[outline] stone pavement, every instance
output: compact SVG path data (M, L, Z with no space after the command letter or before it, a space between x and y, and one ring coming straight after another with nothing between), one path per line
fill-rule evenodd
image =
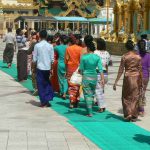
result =
M98 148L86 138L82 135L73 127L69 124L65 118L59 115L51 109L47 108L43 109L34 105L38 105L35 103L36 99L35 97L31 96L29 91L23 87L12 78L6 74L0 71L0 115L0 150L61 150L98 150Z
M98 150L99 148L85 137L82 135L73 127L68 123L66 118L61 116L51 109L47 108L42 109L42 108L35 106L39 104L34 102L37 101L36 97L33 97L27 89L23 87L10 76L0 71L0 129L0 150ZM0 54L0 58L2 61L2 50L4 49L4 45L1 41ZM14 64L16 61L16 56L14 59Z
M122 77L118 83L117 90L118 91L113 91L113 85L117 76L118 69L120 64L121 57L119 56L112 56L113 62L114 62L112 67L109 68L109 81L107 86L106 84L105 96L107 103L108 110L113 113L119 116L122 116L122 104L121 99L122 89L122 85L123 79L122 81L123 75L122 76ZM145 129L149 130L150 131L150 99L150 84L149 82L148 87L146 94L147 102L146 108L145 106L146 112L145 117L139 117L139 119L135 124L139 125L140 126Z
M67 124L67 119L61 116L51 109L42 109L38 107L35 107L34 100L35 102L36 98L32 96L28 90L24 88L12 78L4 73L0 71L0 112L1 116L0 117L0 150L57 150L62 149L67 150L94 150L99 149L95 145L82 135L73 127L68 123ZM120 56L112 56L113 62L113 66L109 68L109 80L108 85L106 85L105 93L105 97L107 102L107 109L111 112L120 116L122 116L121 95L121 91L122 79L120 80L119 85L116 92L112 90L112 86L116 77L117 72L120 60ZM150 109L149 111L150 101L149 103L150 93L148 89L147 94L147 100L146 113L145 117L139 119L136 124L150 131ZM0 54L0 59L2 59L2 50L5 46L1 43ZM14 59L14 63L17 61Z

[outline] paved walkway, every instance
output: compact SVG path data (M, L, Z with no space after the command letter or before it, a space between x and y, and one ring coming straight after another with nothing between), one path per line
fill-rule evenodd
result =
M72 126L68 123L66 118L60 115L53 110L48 108L40 109L42 108L37 107L39 104L36 97L33 97L29 91L11 77L0 70L0 150L98 150L99 148L80 133ZM0 51L0 60L2 60L2 51L4 48L4 44L0 41L1 46ZM14 64L16 61L16 55L14 58Z
M51 109L47 108L42 109L37 107L38 103L36 98L32 96L30 92L25 88L24 88L12 78L6 74L0 71L0 115L0 150L98 150L98 148L86 138L82 135L73 127L67 122L67 119L59 115Z
M67 150L98 150L97 146L96 146L80 133L72 126L68 122L68 120L51 109L42 109L37 107L38 103L36 98L32 96L30 92L25 88L18 83L11 77L4 73L0 71L0 115L0 150L58 150L62 149ZM90 122L84 118L82 120L78 120L77 124L81 125L95 124L101 122L101 126L98 127L101 133L102 132L102 128L106 129L106 137L102 137L102 139L107 138L107 134L113 137L112 133L115 129L119 123L124 128L117 136L123 139L128 138L130 135L123 137L122 133L125 128L131 126L129 129L138 131L139 134L145 133L144 130L135 129L136 126L132 126L132 124L127 124L121 121L111 120L112 116L118 119L117 116L121 116L122 118L121 94L121 90L122 80L120 80L119 85L116 92L112 90L112 86L116 77L117 72L120 60L120 57L114 56L113 57L114 66L110 68L109 82L106 86L106 91L105 95L107 102L107 107L109 111L117 115L106 114L107 116L107 120L105 114L100 116L105 118L94 118ZM144 118L139 118L139 121L135 123L137 125L149 131L150 131L150 101L149 103L150 93L148 89L147 94L147 99L146 114ZM114 140L117 144L117 137L116 140L112 139L106 139L106 148L109 141ZM147 136L143 142L150 143ZM128 146L127 144L120 149L126 150ZM2 51L0 52L0 61L2 58ZM107 127L115 127L108 130ZM4 44L0 44L2 45L1 50L3 49ZM116 136L115 130L114 132L114 139ZM146 149L150 149L150 145L148 148L146 145ZM63 111L62 109L57 112ZM78 130L81 129L77 126ZM131 144L130 148L133 149ZM17 61L14 59L14 63ZM113 123L116 126L112 126ZM114 150L114 147L110 149ZM139 141L142 142L142 140ZM103 143L105 142L101 141Z
M113 56L113 63L114 61L113 67L110 67L109 70L109 81L107 86L106 84L106 91L105 95L108 107L108 110L115 114L119 116L122 116L122 105L121 101L122 85L122 81L123 75L120 81L118 82L117 91L113 91L113 85L115 81L117 75L119 64L120 66L120 59L122 59L118 56ZM147 93L146 91L147 102L147 106L145 107L146 111L145 117L139 117L139 119L135 124L139 125L140 126L145 129L149 130L150 132L150 82L148 85Z

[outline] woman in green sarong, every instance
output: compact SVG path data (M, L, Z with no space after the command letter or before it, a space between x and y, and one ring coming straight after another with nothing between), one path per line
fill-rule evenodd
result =
M67 37L64 36L60 36L60 42L62 43L54 48L55 52L57 52L58 56L58 67L57 71L58 75L58 79L60 91L60 96L64 99L66 99L66 95L68 88L68 83L66 77L65 78L66 72L66 67L64 61L64 59L66 51L68 41Z
M82 87L83 85L83 92L86 103L87 111L88 114L87 115L88 117L92 117L92 105L94 101L95 91L97 82L100 82L104 87L104 79L102 63L101 59L95 54L94 53L95 49L96 49L94 44L93 41L93 37L89 35L87 35L86 37L85 35L84 41L87 47L87 54L85 54L82 56L79 68L79 72L83 75ZM97 81L97 73L100 73L101 77L100 81Z

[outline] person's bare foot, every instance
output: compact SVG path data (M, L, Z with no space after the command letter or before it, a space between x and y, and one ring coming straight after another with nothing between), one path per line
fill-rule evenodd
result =
M101 113L105 112L105 108L101 108L97 111L100 113Z
M66 95L65 93L62 97L65 101L66 99Z
M11 68L11 64L9 62L8 67L9 68Z
M74 105L72 104L70 104L69 108L72 109L74 108Z
M132 116L130 115L124 118L125 120L130 122L132 118Z
M37 89L33 92L33 96L38 96L38 90Z
M92 117L94 115L91 114L89 114L85 116L89 117Z
M144 112L139 112L139 116L141 117L144 117L145 112L144 114Z
M45 104L41 104L40 107L43 108L47 107L47 105Z
M46 106L47 107L51 107L52 106L49 102Z
M137 117L132 116L131 121L132 122L136 122L137 121Z

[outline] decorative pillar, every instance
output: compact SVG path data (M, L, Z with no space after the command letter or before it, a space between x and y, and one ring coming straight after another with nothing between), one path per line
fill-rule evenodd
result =
M67 28L69 23L67 22L65 22L65 30Z
M118 20L118 30L120 31L121 28L123 24L122 15L121 11L119 11Z
M116 34L116 41L118 39L119 25L119 18L120 6L118 2L116 0L115 4L113 12L114 10L114 31Z
M88 21L88 33L86 34L91 34L89 28L90 30L90 23Z
M18 28L22 27L21 26L21 21L19 20L18 24Z
M31 21L31 28L34 29L34 23L35 25L34 21Z
M149 9L149 16L148 20L149 26L148 30L150 30L150 6Z
M109 31L108 32L109 29L109 12L110 4L110 0L106 0L105 5L107 13L107 34Z
M73 35L75 32L75 23L73 21Z
M59 25L57 20L56 25L56 30L58 33L59 29L58 25Z
M150 0L145 0L144 11L144 30L150 30L150 21L149 23L150 19Z
M125 33L129 32L128 31L128 26L127 23L128 25L127 19L128 21L128 13L127 8L127 4L128 3L124 4L124 25Z
M25 29L26 23L25 25L25 20L23 23L23 29Z
M137 25L138 21L137 23L138 19L137 21L138 16L138 12L136 11L134 12L133 21L133 32L136 33L137 33L138 27L137 29Z
M132 6L133 8L132 4L133 4L134 3L129 4L128 9L128 31L129 35L131 33L133 33L133 13Z
M80 22L77 22L77 30L79 30L80 26Z
M100 34L100 28L98 23L97 25L97 38L99 38ZM108 31L108 30L107 29L107 31Z
M97 26L98 25L94 24L95 31L94 34L97 35Z
M93 37L93 24L91 22L91 34Z
M128 25L129 29L129 33L136 33L137 31L137 21L138 17L136 16L138 16L138 12L140 7L139 4L139 0L131 0L129 4L128 10L129 14L129 24Z

